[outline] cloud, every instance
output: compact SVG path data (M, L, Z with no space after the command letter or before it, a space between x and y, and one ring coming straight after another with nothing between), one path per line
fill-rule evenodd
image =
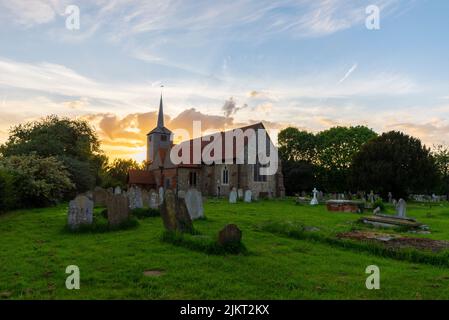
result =
M237 107L236 103L233 97L232 97L225 101L225 102L222 108L226 118L230 117L230 116L235 114L240 110L247 108L247 104L245 104L241 107Z

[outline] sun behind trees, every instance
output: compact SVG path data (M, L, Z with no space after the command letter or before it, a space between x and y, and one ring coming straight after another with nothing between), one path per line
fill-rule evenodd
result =
M128 160L118 159L111 163L101 149L100 142L93 128L86 121L50 116L40 120L18 125L12 128L7 142L0 147L0 211L21 207L42 206L53 204L70 198L74 195L92 189L97 185L107 187L120 185L124 186L126 182L126 175L129 169L140 167L134 160Z

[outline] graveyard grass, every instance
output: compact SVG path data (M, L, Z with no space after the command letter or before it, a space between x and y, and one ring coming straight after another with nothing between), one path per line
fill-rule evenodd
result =
M224 200L209 200L205 205L206 219L193 222L195 229L202 233L198 237L215 238L219 230L229 223L236 223L243 232L243 241L249 253L237 255L211 255L161 241L164 231L160 217L151 217L140 220L137 228L119 231L100 233L67 233L64 229L67 217L67 205L50 208L11 212L0 216L0 298L7 299L449 299L449 268L398 260L309 240L299 240L265 231L260 226L270 222L282 222L289 221L319 228L318 234L328 235L351 230L360 216L356 214L327 212L325 206L295 205L293 199L231 204ZM434 205L408 204L408 214L431 227L432 235L409 235L437 239L449 239L449 205ZM381 269L380 290L367 290L365 286L365 267L376 264ZM76 265L80 268L81 290L69 290L65 288L65 270L68 265ZM145 276L144 271L157 271L151 276Z

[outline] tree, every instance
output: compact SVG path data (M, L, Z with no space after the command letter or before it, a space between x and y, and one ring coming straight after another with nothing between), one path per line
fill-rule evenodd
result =
M296 128L288 127L280 132L278 136L278 141L280 157L285 161L304 161L310 163L314 163L316 156L316 150L317 140L314 134L306 131L301 131Z
M54 157L63 162L70 174L70 177L75 184L78 192L83 192L93 187L99 178L99 171L107 159L102 153L100 149L100 143L95 132L90 126L88 122L80 120L73 120L66 118L59 118L56 116L50 116L40 120L18 125L14 127L10 130L10 135L6 143L0 147L0 152L6 157L18 155L25 155L33 153L41 157Z
M9 173L9 179L13 179L12 186L8 186L14 189L15 195L18 199L15 206L22 206L26 207L33 206L45 206L54 204L62 200L67 192L71 191L76 186L71 182L69 173L61 162L54 157L40 157L33 153L29 155L12 156L0 159L0 171ZM12 199L7 198L8 202Z
M374 131L364 126L344 127L339 126L328 129L317 134L317 163L319 170L319 175L323 184L326 189L334 191L342 191L347 189L348 184L349 170L354 156L360 151L361 147L369 141L378 136Z
M103 187L113 187L118 186L125 187L127 183L127 177L129 170L138 170L143 169L135 160L129 159L115 159L111 164L107 166L103 178Z
M441 191L447 195L449 195L449 147L442 145L436 145L432 154L433 156L440 175L441 183Z
M390 190L396 198L404 197L413 192L430 192L435 186L438 180L438 174L437 167L429 149L422 145L420 140L396 131L392 131L381 135L381 136L370 141L362 147L361 151L354 157L351 173L353 185L359 189L370 190L374 190L386 196Z

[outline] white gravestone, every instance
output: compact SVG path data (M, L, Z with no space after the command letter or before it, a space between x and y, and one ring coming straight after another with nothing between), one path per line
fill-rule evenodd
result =
M318 205L318 201L317 196L318 191L315 187L313 190L313 197L310 203L310 205Z
M116 194L117 195L122 193L120 186L117 186L114 190L114 194Z
M397 216L400 217L405 218L406 216L406 203L404 199L400 199L397 204L396 210L397 212Z
M74 200L70 201L69 205L68 218L68 224L71 229L77 229L81 225L85 225L92 224L93 218L93 214L94 202L85 196L77 196Z
M128 193L129 205L130 209L143 208L143 204L142 193L141 189L137 187L131 187Z
M186 192L185 197L185 201L188 212L192 220L193 220L205 217L204 216L202 193L195 189L190 189Z
M150 191L149 202L149 207L153 209L158 209L160 203L158 193L155 192L157 191L152 190Z
M237 190L236 192L235 188L233 188L229 195L229 203L236 203L237 201Z
M244 202L250 203L252 200L252 191L250 190L246 190L245 193L244 198Z

